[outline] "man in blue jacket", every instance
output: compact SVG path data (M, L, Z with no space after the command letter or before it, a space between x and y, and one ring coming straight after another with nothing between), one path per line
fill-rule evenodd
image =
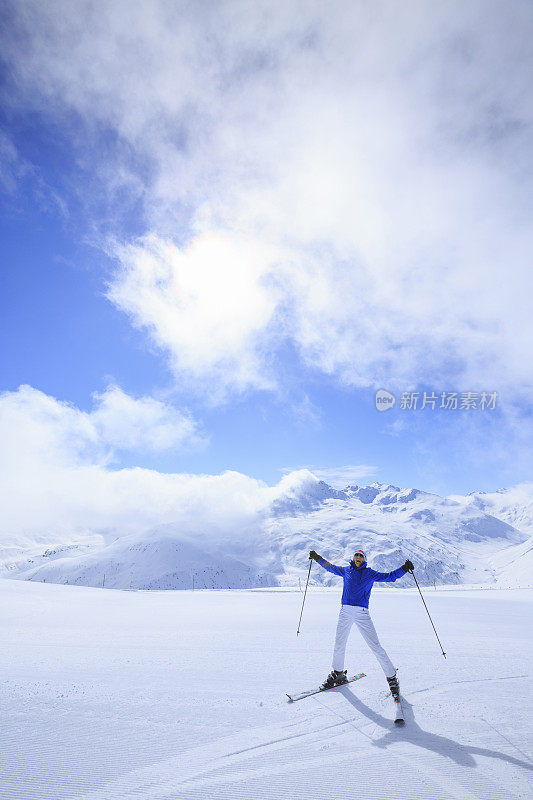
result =
M389 573L379 573L367 566L364 551L360 549L354 553L353 559L348 567L335 566L320 556L313 550L308 555L325 569L335 575L342 576L344 585L334 647L332 670L321 688L328 689L347 682L347 671L344 667L346 645L352 625L356 624L364 639L378 660L385 674L393 697L399 697L399 687L395 668L386 652L380 643L368 609L370 595L374 582L393 582L415 568L408 559L404 565Z

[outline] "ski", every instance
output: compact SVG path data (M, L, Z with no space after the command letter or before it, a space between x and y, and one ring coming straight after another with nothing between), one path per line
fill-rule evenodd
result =
M394 724L401 726L405 724L403 710L400 698L394 698L393 696L393 700L395 709L395 715Z
M326 691L329 691L329 689L323 689L320 687L313 689L294 694L287 694L288 699L293 702L318 693ZM345 683L338 685L343 686L349 683L360 679L366 676L364 672L356 675L349 677ZM337 688L339 687L333 686L332 688Z

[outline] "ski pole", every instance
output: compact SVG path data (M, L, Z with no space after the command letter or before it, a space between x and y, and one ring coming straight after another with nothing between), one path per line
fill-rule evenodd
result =
M310 559L309 568L303 599L301 612L298 626L297 635L298 637L300 630L300 625L303 613L304 604L305 604L306 595L309 579L311 569L313 561L314 560Z
M438 641L443 655L446 659L446 654L444 651L436 630L423 596L416 578L414 574L414 570L409 571L412 575L419 592L429 618Z

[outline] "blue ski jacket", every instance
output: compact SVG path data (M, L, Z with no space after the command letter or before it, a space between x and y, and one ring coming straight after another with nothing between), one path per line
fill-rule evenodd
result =
M405 574L402 567L388 573L379 573L367 566L365 561L358 569L352 559L348 567L335 566L323 558L319 558L318 563L329 572L342 577L344 585L341 604L368 608L370 595L374 582L394 582Z

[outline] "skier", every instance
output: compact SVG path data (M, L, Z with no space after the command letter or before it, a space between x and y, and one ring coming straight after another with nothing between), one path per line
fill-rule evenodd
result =
M348 567L335 566L311 550L309 556L329 572L343 577L344 585L334 647L332 670L320 688L327 689L347 682L347 672L344 668L345 651L348 637L352 624L356 624L360 632L379 662L385 674L392 695L395 700L399 699L399 685L395 669L388 655L380 643L368 609L370 593L374 582L393 582L415 568L408 559L404 565L389 573L378 573L366 565L365 552L361 549L357 549Z

